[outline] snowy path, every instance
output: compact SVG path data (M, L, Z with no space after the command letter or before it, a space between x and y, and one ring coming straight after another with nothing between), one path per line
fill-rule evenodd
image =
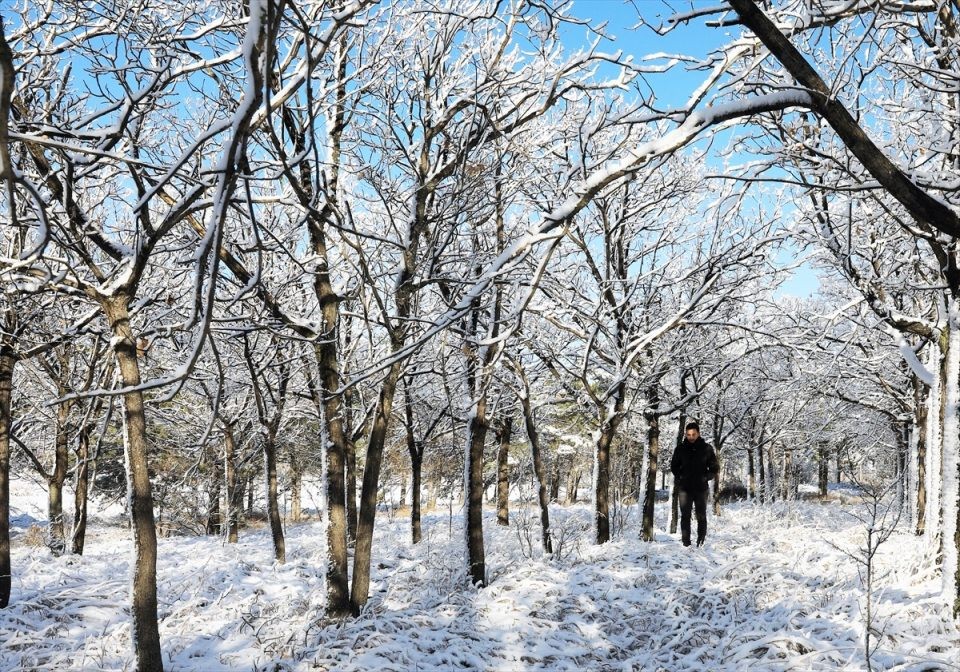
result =
M708 546L702 550L683 549L677 539L663 533L653 545L636 540L635 521L627 518L627 537L598 548L589 543L588 509L555 510L557 531L566 534L564 557L556 562L526 559L521 550L524 531L536 540L536 528L515 510L511 529L487 524L490 587L481 591L463 590L460 517L454 516L452 535L445 514L427 516L425 542L413 549L407 542L407 522L383 517L375 552L370 605L361 618L341 624L323 622L323 574L319 524L304 524L288 527L288 564L274 566L265 531L251 532L235 547L208 539L163 539L160 551L160 616L166 667L170 670L703 670L864 670L860 584L855 565L835 547L852 548L863 532L838 504L809 504L763 511L747 506L728 506L722 519L712 518ZM14 545L14 592L11 608L0 612L0 669L130 669L126 604L129 541L125 529L101 529L89 543L86 557L51 558L45 550ZM897 533L881 551L878 629L885 633L882 650L874 656L875 669L920 670L960 669L960 633L945 620L938 599L939 582L916 537Z

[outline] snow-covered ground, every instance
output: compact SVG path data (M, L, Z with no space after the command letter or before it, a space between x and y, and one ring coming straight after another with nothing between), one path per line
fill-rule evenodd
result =
M635 512L627 515L622 538L598 548L590 543L589 508L553 509L556 530L563 538L560 560L528 559L529 538L535 548L538 535L532 512L513 511L514 524L506 529L486 520L488 589L464 589L462 528L456 511L451 526L445 511L425 516L425 541L414 548L408 541L408 521L383 515L378 523L370 603L361 617L341 623L324 620L322 529L318 522L287 526L288 563L275 565L266 530L248 530L236 546L211 538L168 538L160 540L160 616L165 665L168 670L748 670L866 669L863 651L863 590L855 564L842 552L864 542L862 525L848 516L854 505L808 502L762 509L746 505L729 505L721 518L711 518L709 542L703 550L684 549L677 539L661 532L655 544L639 542ZM42 515L15 491L14 582L11 608L0 611L0 669L132 669L127 608L129 533L112 516L95 524L84 557L52 558L45 548L24 545L23 527ZM898 532L880 549L876 629L884 634L874 670L960 670L960 636L939 600L939 580L920 539Z

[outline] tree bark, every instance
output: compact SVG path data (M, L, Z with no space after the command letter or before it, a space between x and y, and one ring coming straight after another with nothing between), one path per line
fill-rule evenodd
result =
M825 444L818 446L818 488L820 499L826 499L828 492L828 475L829 469L828 452Z
M677 534L679 518L679 492L677 486L676 478L674 478L671 490L671 509L669 529L670 535ZM682 407L679 410L678 428L676 440L674 444L674 450L676 450L684 439L686 421L687 423L686 409ZM685 399L687 395L687 379L688 373L685 369L680 376L680 398Z
M8 606L12 587L11 578L12 571L10 549L10 511L9 494L10 448L12 425L12 382L16 360L12 348L0 339L0 609Z
M63 510L63 486L66 479L68 463L69 438L68 418L71 404L67 403L61 403L57 406L56 417L55 446L54 455L54 469L47 480L48 488L48 522L49 526L47 544L53 556L61 556L66 550L65 530ZM60 381L58 392L62 396L68 392L64 381ZM61 366L61 375L66 376L65 367Z
M499 447L497 461L497 519L498 525L505 526L509 525L509 471L509 452L512 424L512 418L505 416L497 433L498 435Z
M546 484L546 479L538 433L529 396L529 385L525 375L519 365L513 365L521 384L520 401L527 435L531 450L535 477L538 485L538 502L540 510L541 526L541 538L544 554L552 554L552 534L549 517L549 499Z
M615 430L615 418L610 418L601 424L601 429L596 448L595 481L595 520L596 544L607 543L610 539L609 504L610 448Z
M228 543L237 543L239 534L239 523L243 494L239 487L236 465L236 450L235 437L232 424L224 422L224 469L226 484L227 523L228 527L227 538Z
M291 500L291 513L290 517L293 522L300 522L302 519L302 489L303 467L301 460L291 453L290 458L290 478Z
M93 470L94 465L89 453L90 437L90 427L86 423L79 429L76 453L76 479L74 500L75 504L71 552L76 555L82 555L85 544L85 537L87 522L87 512L90 474Z
M927 426L928 420L927 397L928 393L924 385L918 378L914 377L914 394L915 424L917 437L916 494L916 524L915 533L918 537L925 533L927 500L926 484L927 472Z
M648 453L646 483L643 507L642 526L642 540L649 542L655 541L654 526L656 489L656 481L658 469L659 443L660 430L657 409L660 403L659 396L658 383L650 386L648 393L648 410L645 414L648 427Z
M765 503L767 500L767 491L768 493L765 465L765 460L763 448L763 441L761 440L757 445L757 462L759 481L758 486L758 495L760 503Z
M486 409L486 392L483 388L474 405L474 411L468 426L468 441L466 474L467 524L467 536L468 566L472 584L476 586L486 586L486 580L482 517L483 491L483 453L487 430Z
M569 505L578 503L578 494L579 484L581 477L581 470L571 467L568 472L566 491L566 499L565 503Z
M756 482L755 471L754 452L753 448L747 447L748 469L748 499L751 501L756 501Z
M278 501L277 467L276 460L276 437L272 431L267 433L263 446L266 481L266 489L267 509L276 562L285 563L285 542Z
M357 614L368 599L369 591L372 543L379 487L379 478L382 461L384 445L397 384L402 364L396 361L390 368L386 377L382 383L368 442L362 484L353 570L353 578L350 595L350 603L353 613ZM394 351L400 348L395 346Z
M222 532L223 523L220 502L223 478L223 470L221 467L221 461L215 454L212 460L210 482L208 496L208 513L206 525L206 533L209 535L218 535Z
M133 641L138 672L162 672L162 661L157 616L157 537L148 462L148 446L143 395L139 388L141 381L135 340L129 320L128 304L129 298L123 295L104 301L104 308L113 336L112 343L122 382L126 390L122 396L124 441L131 521L134 532L134 554L132 588Z

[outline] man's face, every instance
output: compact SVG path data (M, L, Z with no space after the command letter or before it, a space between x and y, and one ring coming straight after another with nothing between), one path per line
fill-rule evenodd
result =
M699 430L691 428L686 430L685 435L687 442L692 443L696 442L700 435Z

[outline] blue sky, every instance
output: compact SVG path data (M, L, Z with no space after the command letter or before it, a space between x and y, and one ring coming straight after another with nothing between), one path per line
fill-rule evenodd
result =
M669 3L659 0L574 0L572 15L591 19L594 24L603 22L607 24L606 32L613 41L603 49L609 51L621 50L626 54L632 54L636 63L649 54L681 54L703 57L740 35L740 27L710 28L705 25L705 19L697 19L677 28L666 35L660 35L644 23L656 26L663 24L668 17L691 8L718 4L707 0L671 0ZM685 104L691 94L702 82L704 73L679 66L664 74L651 74L644 77L654 92L663 105L676 106ZM801 264L778 290L778 295L809 297L819 292L819 273L808 264ZM784 265L792 264L799 251L787 246L777 255ZM575 48L584 44L588 34L584 30L577 34L570 34L570 47Z

